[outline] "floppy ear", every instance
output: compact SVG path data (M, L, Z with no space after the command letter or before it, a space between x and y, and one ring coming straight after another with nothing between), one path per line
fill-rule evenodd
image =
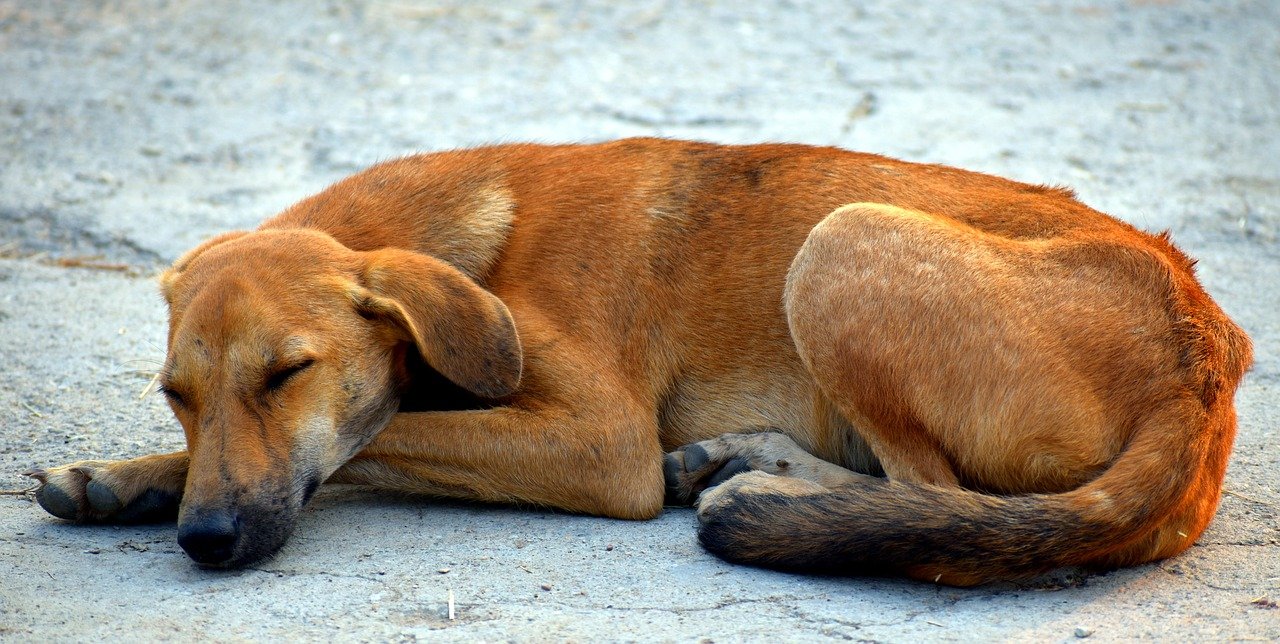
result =
M363 288L353 293L357 310L366 317L387 321L397 329L405 340L412 341L428 364L454 383L482 397L498 398L516 391L522 372L522 349L510 311L502 301L452 266L431 256L398 249L382 249L365 253L367 258L362 277Z

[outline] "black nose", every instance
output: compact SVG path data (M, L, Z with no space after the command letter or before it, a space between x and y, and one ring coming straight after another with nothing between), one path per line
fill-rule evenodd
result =
M219 564L230 560L234 554L240 531L237 519L229 510L196 510L184 518L179 527L178 534L178 543L194 561L203 564Z

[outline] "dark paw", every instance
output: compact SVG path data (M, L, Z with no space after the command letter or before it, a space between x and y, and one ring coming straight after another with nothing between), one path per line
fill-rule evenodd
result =
M123 506L114 516L111 521L115 523L130 524L165 523L176 520L181 501L180 497L167 491L149 488L127 505Z
M698 444L693 444L664 456L664 474L666 486L666 505L692 505L704 490L718 485L741 473L752 470L750 462L747 458L733 457L726 460L713 460L705 448Z
M98 481L90 479L85 487L85 497L90 507L96 512L102 514L113 514L121 509L122 504L116 493L107 486Z
M47 470L39 469L25 473L40 483L35 492L36 502L51 515L64 520L82 523L145 523L167 521L176 518L180 500L179 496L163 490L147 489L124 502L110 483L110 475L105 474L103 466L87 463Z
M35 491L35 497L40 506L53 516L70 521L75 521L79 518L81 511L81 504L60 487L56 485L43 484Z

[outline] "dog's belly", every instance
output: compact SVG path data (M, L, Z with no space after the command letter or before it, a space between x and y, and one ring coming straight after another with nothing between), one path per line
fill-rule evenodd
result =
M710 378L685 378L675 384L659 410L660 437L664 450L669 451L686 444L714 438L723 434L773 430L779 430L790 436L805 450L823 459L863 473L881 474L879 463L855 428L839 414L805 373L786 373L780 369L758 374L742 371L733 375Z

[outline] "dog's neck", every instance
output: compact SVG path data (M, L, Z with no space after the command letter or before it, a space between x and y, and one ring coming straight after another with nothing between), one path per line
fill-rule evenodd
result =
M262 224L261 229L302 227L323 231L353 250L363 251L394 247L431 255L449 263L481 284L502 252L513 225L516 207L515 198L505 184L501 168L496 166L460 181L457 174L433 172L437 159L432 156L417 156L386 162L341 182L301 202Z

